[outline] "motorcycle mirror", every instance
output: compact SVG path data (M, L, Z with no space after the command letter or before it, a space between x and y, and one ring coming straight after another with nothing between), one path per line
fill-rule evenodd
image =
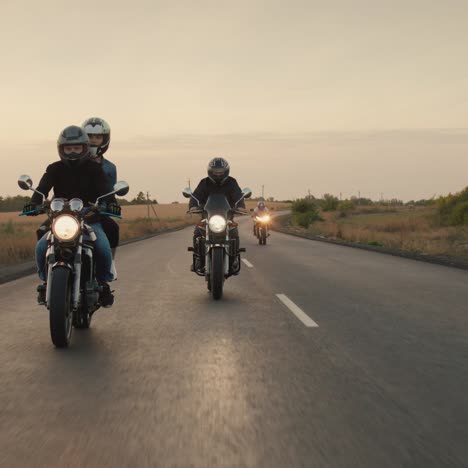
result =
M250 211L251 212L253 212L255 210L251 208Z
M185 198L191 198L192 194L192 193L191 189L187 187L187 188L184 189L182 193Z
M30 190L32 187L33 183L31 178L27 175L23 175L19 177L18 182L19 187L24 190Z
M125 196L129 191L129 186L127 182L123 181L118 181L113 187L113 189L116 195L121 196Z
M250 188L244 188L242 191L242 192L244 196L244 198L250 198L252 196L252 192Z

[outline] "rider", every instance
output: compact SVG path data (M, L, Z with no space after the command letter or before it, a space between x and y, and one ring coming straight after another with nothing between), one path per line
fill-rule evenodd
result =
M220 157L216 157L209 162L207 169L208 177L202 179L193 193L194 197L199 201L201 206L205 205L208 198L211 194L224 194L233 209L235 205L241 198L243 194L241 189L236 180L229 176L230 168L228 161ZM197 247L199 238L205 236L205 231L196 225L194 233L194 247ZM231 239L236 239L237 251L239 248L239 235L237 227L230 230L230 235ZM203 268L204 256L196 256L195 259L200 259L200 263L192 266L195 270L199 270ZM189 205L189 210L197 209L198 205L197 201L191 197ZM238 271L238 257L236 256L231 267L233 271ZM245 203L243 199L237 204L237 209L245 210Z
M104 119L97 117L90 117L82 125L90 140L90 154L91 160L101 165L103 170L107 177L109 185L110 192L117 181L117 170L115 165L107 159L104 158L104 153L108 150L110 143L110 127ZM116 249L119 244L119 224L109 217L102 217L101 224L109 240L112 251L113 258L115 258ZM116 212L115 214L121 214Z
M253 220L254 224L253 229L254 235L257 235L256 228L256 217L260 217L265 216L269 213L269 209L266 206L265 202L263 201L259 201L256 208L253 211Z
M47 196L52 188L54 192L54 198L64 198L69 200L73 198L80 198L86 207L95 202L98 197L108 193L108 185L101 167L89 161L89 139L85 132L78 126L68 126L60 133L57 143L60 160L49 165L39 183L37 190ZM97 237L95 244L97 267L97 279L102 287L100 299L102 306L107 307L113 304L113 295L107 282L112 280L113 276L111 271L112 259L111 251L108 240L99 222L89 223ZM36 251L36 260L39 277L42 281L46 281L45 263L47 248L47 233L37 242ZM23 212L34 216L38 213L30 213L43 203L42 195L35 192L29 204L25 205ZM114 196L108 196L106 211L112 213L120 211ZM38 286L38 302L43 304L45 300L46 284Z

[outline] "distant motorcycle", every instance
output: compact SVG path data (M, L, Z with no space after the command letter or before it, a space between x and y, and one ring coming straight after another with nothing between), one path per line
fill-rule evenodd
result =
M198 209L188 211L192 214L197 213L202 214L202 220L198 223L199 227L205 230L205 235L199 238L195 247L188 247L189 251L193 252L193 270L197 275L205 277L208 289L215 300L221 299L225 280L234 274L238 274L240 270L240 253L246 250L238 247L236 239L230 239L230 231L238 225L231 219L234 214L245 215L245 211L240 211L235 207L245 198L249 198L252 194L251 190L246 188L242 192L242 196L236 203L233 209L224 194L214 194L210 195L205 205L201 206L199 200L195 197L190 189L186 188L183 192L184 197L194 199L198 204ZM198 268L194 265L204 265Z
M271 219L270 215L266 214L262 216L255 215L254 222L254 232L258 240L260 245L266 245L269 235L269 231Z
M93 206L84 208L82 200L76 198L69 200L57 198L48 203L44 195L33 188L33 184L30 176L22 175L18 181L18 185L24 190L31 190L43 196L43 205L36 210L20 215L47 213L51 223L51 229L47 235L48 247L46 259L47 269L47 285L45 306L48 307L51 338L54 345L60 348L69 346L73 328L90 328L92 314L99 309L100 287L96 279L96 260L94 254L94 244L96 236L92 229L86 222L92 216L98 213L102 215L121 217L101 211L98 207L99 200L113 194L123 196L127 194L129 190L128 183L121 181L116 183L111 192L98 198Z

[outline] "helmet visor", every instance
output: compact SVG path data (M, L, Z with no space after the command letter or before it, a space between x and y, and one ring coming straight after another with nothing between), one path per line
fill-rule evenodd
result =
M79 159L85 154L87 150L86 145L79 144L75 145L63 145L62 151L64 157L70 160Z
M217 178L222 178L224 177L226 172L225 169L213 169L212 171L212 175Z

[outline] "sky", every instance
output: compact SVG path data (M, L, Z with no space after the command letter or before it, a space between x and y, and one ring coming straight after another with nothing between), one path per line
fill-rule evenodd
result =
M309 190L316 196L326 193L409 199L424 198L459 190L468 185L468 62L465 49L468 42L468 1L372 0L296 0L180 1L136 0L132 2L99 1L66 2L55 0L2 1L0 24L0 129L1 195L21 193L15 180L26 172L37 182L47 166L58 158L55 139L66 125L80 124L89 116L104 117L113 131L108 158L117 164L119 178L129 181L132 195L143 189L162 202L182 200L181 191L190 179L193 185L206 174L206 165L213 156L225 156L231 164L231 173L243 187L249 185L257 196L265 185L265 195L281 199L301 197Z

